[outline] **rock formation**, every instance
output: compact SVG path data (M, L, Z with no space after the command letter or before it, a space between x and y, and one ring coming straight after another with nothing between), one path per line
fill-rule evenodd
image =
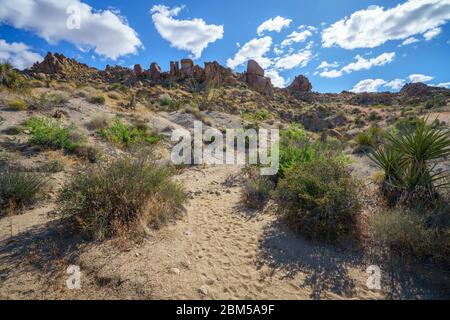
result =
M409 97L419 97L428 96L431 92L431 87L423 83L408 83L401 89L400 93Z
M248 62L246 76L246 81L249 87L254 90L266 96L273 97L274 91L270 78L264 77L264 71L255 60L249 60Z
M300 76L295 77L294 81L291 84L287 89L289 93L295 96L297 94L302 94L311 92L312 88L312 86L308 78L302 75L298 75Z
M85 64L80 63L73 59L67 58L63 54L53 53L47 53L47 54L42 62L37 62L32 66L30 70L32 74L42 74L54 76L56 78L78 78L91 75L98 70L91 68Z

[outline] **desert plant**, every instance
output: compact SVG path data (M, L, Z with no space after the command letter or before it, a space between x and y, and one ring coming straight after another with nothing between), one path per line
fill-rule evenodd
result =
M386 145L373 151L369 156L378 167L385 171L385 179L383 187L392 190L393 187L398 190L404 200L410 200L417 197L430 200L437 197L437 189L450 186L445 172L435 172L431 163L436 160L450 155L450 130L442 128L434 128L427 124L426 120L422 120L417 125L416 129L406 134L397 135L390 133L387 136L387 141Z
M110 163L102 163L88 169L84 172L75 176L73 180L64 187L60 199L61 209L65 214L74 216L77 225L83 230L96 239L102 239L116 235L122 232L129 232L145 230L149 225L156 225L180 212L186 197L180 186L170 181L170 171L165 167L158 166L151 159L142 157L135 159L128 157L122 157Z
M18 171L7 169L0 172L0 217L5 215L8 210L20 210L29 205L35 203L40 193L47 182L46 177L41 174L30 172Z
M21 99L15 99L11 101L8 104L9 109L16 111L23 111L28 110L29 106L29 105L25 100Z
M432 209L415 209L399 207L383 211L372 218L370 222L374 232L374 237L381 245L389 248L398 254L404 255L408 254L422 259L426 258L430 258L437 262L450 264L450 217L448 214L448 205L442 203Z
M76 134L74 125L64 127L59 121L44 117L31 117L26 124L31 131L31 137L30 142L33 144L39 145L55 149L64 149L73 153L80 144L82 139L83 138Z
M39 97L35 98L34 97L33 104L34 108L40 110L49 110L55 107L62 106L68 102L69 100L69 95L65 92L60 91L56 91L54 92L48 92L42 93Z
M106 99L104 95L98 94L96 95L94 95L90 96L89 101L90 103L104 105L106 101Z
M150 144L154 144L160 141L162 139L159 135L147 132L147 128L145 129L140 128L131 126L125 123L119 119L117 119L108 127L100 130L100 134L107 139L112 142L120 146L124 146L126 147L133 144L145 142Z
M6 86L10 90L15 92L28 93L30 88L29 85L24 76L14 69L11 64L7 62L2 62L4 63L0 63L0 85Z
M258 176L251 177L244 182L243 190L243 194L242 201L246 207L253 209L260 209L264 207L267 202L270 198L270 194L274 188L274 183L267 177L258 175Z
M310 238L333 240L351 234L355 229L356 219L361 206L358 196L359 183L352 178L350 172L342 162L334 156L329 154L324 154L311 161L297 164L286 172L286 177L280 180L276 192L276 198L279 212L286 218L287 223Z
M92 130L98 131L106 128L110 125L111 121L111 117L108 115L104 113L99 113L95 115L94 115L91 120L87 125L88 128Z

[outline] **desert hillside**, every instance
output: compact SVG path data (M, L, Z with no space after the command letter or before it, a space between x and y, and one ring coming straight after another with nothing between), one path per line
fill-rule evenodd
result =
M319 94L305 75L298 75L287 88L275 88L262 67L254 60L248 61L246 72L238 73L215 62L199 66L189 59L170 62L165 69L152 62L148 68L136 64L133 69L113 65L99 70L56 53L48 53L44 60L23 71L16 70L6 63L0 64L0 299L413 299L450 298L450 229L448 179L450 164L450 90L419 83L406 84L399 92ZM227 129L279 129L280 169L274 176L262 176L258 165L172 164L171 153L176 142L171 139L175 129L194 130L194 121L202 121L204 131L211 127L225 133ZM80 266L82 289L70 290L66 283L69 265ZM380 288L368 286L370 266L378 266L381 272Z

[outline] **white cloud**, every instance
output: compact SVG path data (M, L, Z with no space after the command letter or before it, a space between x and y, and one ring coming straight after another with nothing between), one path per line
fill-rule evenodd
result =
M402 88L405 84L407 82L403 79L395 79L386 83L384 86L390 88L394 90L398 90Z
M285 27L289 27L292 21L291 19L287 19L283 17L279 16L276 17L268 20L262 23L257 29L257 33L260 37L265 31L274 31L279 32Z
M308 64L312 57L312 52L309 50L304 50L295 54L289 55L276 60L275 65L275 69L289 70L299 66L304 67Z
M341 77L343 74L341 70L326 70L321 72L318 74L322 77L329 78L334 78Z
M368 70L375 66L382 66L392 62L395 57L395 52L391 52L387 53L384 53L374 58L366 59L358 54L355 58L357 60L345 66L339 70L329 70L331 71L326 70L320 73L321 77L332 78L341 77L344 73L347 74L351 73L355 71L364 70Z
M265 74L266 76L270 78L273 85L273 86L277 87L282 88L286 86L286 80L281 76L280 75L278 71L273 69L269 69Z
M176 7L172 9L163 5L155 5L151 10L153 22L159 34L175 48L188 51L193 54L193 58L198 59L201 55L203 50L211 43L223 38L224 29L222 25L208 25L203 19L197 18L190 20L178 20L174 18L179 14L183 7Z
M426 41L429 41L439 35L442 31L442 29L438 27L439 28L434 28L430 30L423 34L424 37Z
M444 83L440 83L436 85L437 87L450 88L450 82L446 82Z
M364 70L362 69L368 70L372 68L374 66L382 66L390 63L394 60L395 56L395 52L390 52L388 53L384 53L382 54L377 57L369 59L366 59L361 56L357 55L355 58L357 61L349 64L346 66L342 68L342 71L346 73L350 73L354 71Z
M128 24L126 20L115 11L109 10L98 11L78 0L0 0L0 23L9 24L16 28L31 31L51 44L55 44L60 41L66 41L72 43L79 49L85 51L92 49L99 55L116 60L120 55L135 54L142 45L137 34ZM68 28L66 24L71 14L66 12L71 5L79 9L80 17L80 29Z
M409 0L390 9L385 9L379 6L371 6L364 10L356 11L350 16L336 22L327 28L322 33L322 43L324 47L330 47L335 45L346 49L365 48L371 48L376 47L390 40L402 40L417 34L424 34L446 23L450 18L450 0Z
M401 47L399 46L404 46L419 42L420 40L416 39L418 38L412 37L410 37L406 39L398 46Z
M306 41L307 38L312 36L312 32L308 30L304 30L306 31L299 32L295 31L290 34L281 44L283 46L288 46L292 44L293 43L297 43Z
M22 42L18 43L14 42L12 43L8 43L4 40L0 38L0 61L8 61L14 67L21 70L28 68L34 64L35 62L42 61L42 56L37 53L31 51L31 48Z
M414 83L419 82L425 82L430 81L435 78L434 77L422 74L412 74L408 77L410 81Z
M270 49L272 45L272 38L268 36L267 37L253 39L242 46L233 59L227 59L227 66L234 69L244 63L251 59L253 59L259 63L261 67L265 68L269 67L272 63L269 58L265 56Z
M323 69L326 70L330 68L335 68L339 67L339 62L338 64L335 60L335 62L330 63L326 61L322 61L321 64L315 69L319 70Z
M382 79L368 79L358 82L350 91L355 93L368 92L377 92L379 88L385 84L386 84L386 81Z

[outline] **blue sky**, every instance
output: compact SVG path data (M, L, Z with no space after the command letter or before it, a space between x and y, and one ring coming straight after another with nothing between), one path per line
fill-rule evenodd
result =
M339 92L343 90L364 91L396 91L406 82L422 81L431 85L450 86L450 0L410 0L406 1L326 0L305 1L297 0L258 1L252 0L174 1L64 0L0 0L0 59L9 60L18 68L28 67L33 61L41 59L48 51L59 52L101 69L107 64L118 64L129 67L137 63L148 69L151 62L156 62L166 71L170 61L192 56L197 64L215 60L240 72L245 70L246 61L251 58L260 62L276 86L287 86L299 73L308 76L316 92Z

